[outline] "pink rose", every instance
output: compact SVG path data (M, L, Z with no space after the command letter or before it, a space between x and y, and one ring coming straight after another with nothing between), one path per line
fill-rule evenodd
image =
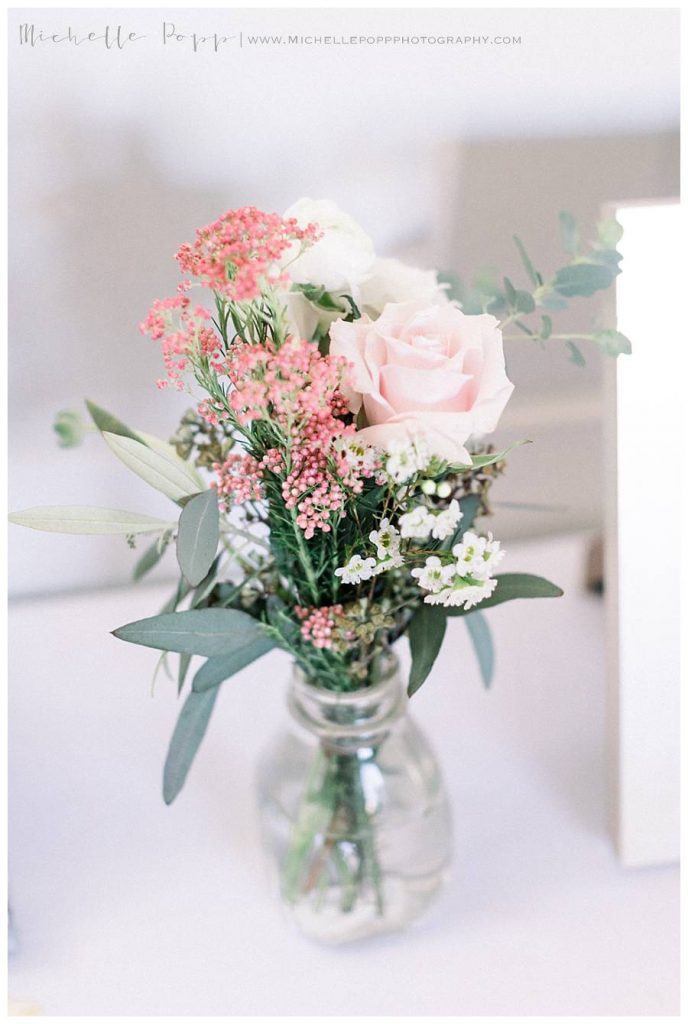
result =
M377 321L335 322L330 329L331 353L347 358L352 365L348 400L353 413L363 408L367 424L359 433L369 444L385 449L416 434L422 435L431 452L455 464L470 464L470 456L464 444L471 436L493 432L514 388L505 371L502 337L497 320L491 315L466 315L453 305L427 306L414 302L387 304Z

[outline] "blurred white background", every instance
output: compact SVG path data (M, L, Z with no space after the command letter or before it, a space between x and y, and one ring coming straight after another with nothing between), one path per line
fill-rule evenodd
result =
M14 10L10 17L11 94L10 501L14 510L40 504L90 503L161 513L167 504L115 462L96 436L77 451L57 451L51 429L54 413L90 397L140 428L169 436L186 402L153 386L160 373L159 352L136 330L153 297L169 294L176 283L174 250L222 210L247 203L281 211L300 195L330 196L354 215L375 240L379 252L467 275L489 264L517 277L522 273L510 236L519 233L542 270L555 269L561 257L556 219L562 207L575 213L588 233L606 202L669 197L678 193L677 12L666 10L386 11L58 10ZM507 363L517 389L501 426L499 441L528 437L536 443L514 454L497 496L503 502L529 501L549 507L538 512L501 508L498 532L505 538L599 526L602 516L601 361L592 351L586 369L576 368L556 346L542 353L524 341L510 344ZM125 581L132 561L119 539L61 538L11 529L11 592L18 595ZM521 44L250 46L249 35L388 35L512 36ZM146 36L118 51L97 43L18 45L22 23L51 34L102 32L107 23ZM182 34L235 36L217 51L189 39L161 44L165 18ZM607 294L564 322L583 330L612 312Z

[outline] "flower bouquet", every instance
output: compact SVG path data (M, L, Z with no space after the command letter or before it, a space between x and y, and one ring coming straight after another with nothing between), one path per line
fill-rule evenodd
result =
M495 451L489 440L512 392L503 352L504 328L523 339L564 342L576 363L584 359L576 338L553 333L552 316L571 299L608 287L619 271L618 224L605 221L592 245L583 251L571 215L560 217L567 261L547 279L537 271L517 238L528 285L462 285L375 255L372 243L357 224L328 201L299 200L283 217L249 207L227 212L176 253L182 279L174 296L154 303L141 329L160 345L167 376L158 385L195 396L169 444L127 425L92 402L86 403L94 425L116 458L170 499L176 514L168 520L108 508L40 507L10 517L23 526L68 533L123 535L133 548L142 534L153 538L133 569L138 580L174 547L180 572L178 582L160 614L117 628L115 637L179 656L177 687L184 700L165 763L163 794L169 804L181 791L223 683L275 647L287 652L294 666L289 696L294 728L272 744L258 771L265 839L273 853L284 900L308 935L336 942L401 927L421 912L442 884L450 859L450 821L441 776L430 747L407 714L407 700L425 683L442 644L449 617L464 618L487 686L494 659L485 610L512 599L559 597L561 589L541 577L501 570L505 551L483 523L490 514L490 490L510 450ZM62 413L55 425L63 445L78 443L85 427L74 413ZM627 339L612 329L584 336L610 354L631 350ZM405 635L410 643L411 673L402 683L394 646ZM187 682L193 657L204 659Z

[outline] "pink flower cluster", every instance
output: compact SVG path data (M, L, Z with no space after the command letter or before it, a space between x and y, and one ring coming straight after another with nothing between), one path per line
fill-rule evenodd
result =
M224 463L214 463L213 468L217 475L217 479L213 484L218 494L218 501L222 511L228 511L232 504L240 504L246 501L259 501L263 496L260 483L261 464L254 458L248 454L230 453Z
M172 385L179 390L183 390L182 375L188 365L190 356L216 357L220 350L220 339L208 324L212 315L201 306L192 306L189 297L185 294L187 286L181 285L178 295L165 299L155 300L147 316L140 324L140 330L153 339L161 342L163 358L169 380L157 381L159 389Z
M175 256L183 273L196 277L201 283L235 301L244 301L257 298L265 285L279 283L284 277L278 266L280 259L295 242L305 247L319 238L319 229L313 223L302 229L294 218L285 219L278 215L264 212L250 206L226 212L214 222L198 230L193 244L183 244Z
M316 608L307 608L296 606L295 611L298 618L302 620L300 631L303 638L317 648L322 649L332 648L333 639L332 635L336 625L335 616L342 614L344 610L341 604Z
M334 448L335 439L355 434L354 426L343 423L349 409L340 387L349 368L346 360L321 355L316 344L290 337L279 350L235 342L228 353L225 371L234 386L228 398L231 408L241 426L246 426L261 418L281 430L285 443L283 448L270 449L262 461L262 467L281 478L283 499L287 508L297 510L296 522L303 529L307 539L312 537L317 529L330 533L332 513L343 513L347 490L358 494L363 486L363 479L373 472L353 465L344 452Z

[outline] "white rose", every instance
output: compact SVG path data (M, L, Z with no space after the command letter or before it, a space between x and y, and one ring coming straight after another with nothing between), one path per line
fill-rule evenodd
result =
M302 227L310 223L318 224L323 233L322 238L286 267L287 273L294 283L321 286L333 294L350 294L356 301L361 282L370 275L375 259L373 242L358 224L332 201L301 198L286 210L284 216L295 218Z
M369 277L362 282L360 290L361 310L374 319L380 315L386 304L412 301L428 306L447 304L449 300L444 287L439 284L436 270L425 270L407 265L396 259L376 259Z

